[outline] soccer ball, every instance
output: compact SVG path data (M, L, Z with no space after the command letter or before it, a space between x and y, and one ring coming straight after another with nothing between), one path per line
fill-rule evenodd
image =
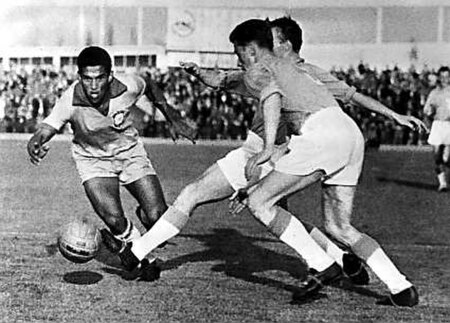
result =
M70 261L76 263L85 263L94 258L100 248L101 240L101 236L99 230L85 218L81 219L75 220L64 226L58 238L57 244L60 251L63 256Z

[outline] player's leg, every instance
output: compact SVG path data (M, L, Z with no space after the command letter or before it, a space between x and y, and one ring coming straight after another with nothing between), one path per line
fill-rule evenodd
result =
M121 202L119 181L117 177L94 177L84 182L83 185L87 196L94 210L107 226L114 235L119 236L125 233L130 225L130 223L124 215L124 213Z
M438 189L439 192L443 192L447 190L448 188L446 169L444 158L445 146L443 145L434 145L433 148L434 159L435 165L435 170L439 184Z
M261 180L255 187L250 190L248 198L248 207L252 214L269 229L269 231L300 254L310 268L314 269L318 274L327 272L331 268L334 276L329 278L333 279L340 275L341 271L339 267L335 262L310 236L302 223L294 216L289 212L276 205L276 202L283 197L295 192L303 189L320 180L323 176L323 172L319 170L307 175L301 176L282 173L274 170Z
M331 240L326 234L316 227L303 221L303 223L306 229L319 246L342 267L343 271L353 284L358 285L367 285L370 281L370 277L361 259L352 253L340 247L336 242Z
M122 255L125 265L131 269L136 265L136 259L132 259L131 265L127 266L128 257L137 257L138 261L142 260L148 254L158 246L178 234L188 221L190 215L195 208L202 204L219 200L230 196L234 191L216 163L209 168L196 180L185 187L181 192L174 202L148 232L143 235L140 239L135 240L129 248Z
M323 206L325 226L326 231L337 240L346 245L360 258L364 260L365 262L379 278L382 281L386 284L391 293L391 298L397 305L404 306L413 306L417 304L418 300L417 292L412 284L396 267L377 242L372 238L366 234L362 233L352 226L351 219L356 186L323 185Z
M447 185L447 190L448 188L448 183L450 167L450 145L444 145L442 156L443 166L443 168L445 176L445 182Z
M167 206L162 189L159 179L156 175L147 175L131 183L124 185L127 189L138 202L140 207L137 213L138 218L139 218L146 230L149 230L153 225L162 215L167 210Z

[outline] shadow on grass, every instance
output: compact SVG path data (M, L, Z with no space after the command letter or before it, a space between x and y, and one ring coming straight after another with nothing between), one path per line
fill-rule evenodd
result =
M233 229L215 229L214 234L204 235L182 235L182 236L195 239L205 244L208 249L203 251L186 255L166 261L162 266L164 270L170 270L176 268L185 263L214 261L218 260L223 262L213 266L212 270L218 272L223 272L228 276L249 282L273 287L286 290L294 294L299 291L298 285L288 284L279 280L267 277L262 277L256 274L268 271L278 271L287 273L300 282L307 274L307 267L303 261L299 258L284 254L256 245L255 242L265 242L278 243L278 240L272 239L257 238L245 236ZM332 286L354 292L362 295L379 299L384 296L360 286L355 286L345 279L343 279ZM303 304L308 303L317 299L327 297L322 293L318 293L315 298L307 299L303 301L293 301L293 304Z
M103 279L103 275L100 274L95 272L89 271L74 271L76 272L71 272L67 273L63 276L63 280L68 283L79 285L90 285L98 283L99 281Z
M175 269L187 263L221 261L212 267L211 271L222 272L228 276L248 282L272 287L285 290L294 294L299 291L298 285L286 283L281 280L268 277L263 277L259 274L270 271L284 272L288 274L299 282L307 276L307 266L300 258L281 253L259 246L256 242L279 243L277 239L257 238L243 235L235 229L216 229L210 234L182 234L178 236L200 241L207 249L167 260L161 264L163 271ZM108 265L103 270L108 273L117 275L126 280L133 280L138 279L137 273L130 273L126 271L117 263L118 259L116 256L109 254L112 258L108 260L108 252L102 256L97 256L96 259ZM354 286L344 279L333 286L339 288L355 292L369 297L378 298L383 296L362 287ZM293 301L292 304L300 305L314 301L318 299L328 297L324 293L318 293L315 297L301 301Z

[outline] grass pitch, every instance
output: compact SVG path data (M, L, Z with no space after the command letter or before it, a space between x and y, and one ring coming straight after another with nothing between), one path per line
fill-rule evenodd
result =
M388 293L385 287L374 275L368 287L355 287L346 282L325 288L320 298L300 305L291 304L292 293L306 269L294 252L274 238L247 213L237 217L229 216L226 201L200 207L180 235L172 239L167 247L155 253L164 261L161 280L153 283L130 280L115 257L103 250L94 261L79 265L70 263L59 254L55 244L58 230L73 217L88 216L102 225L93 212L81 186L70 153L70 143L64 140L53 142L47 159L37 167L28 162L26 143L23 139L0 139L1 164L0 169L0 322L450 322L450 220L450 193L437 193L431 153L427 149L371 151L367 153L360 188L356 199L354 224L377 239L399 267L417 286L421 297L419 305L413 309L388 307L375 305L376 299ZM160 177L168 202L172 202L183 186L203 172L208 166L233 147L226 145L188 145L157 141L146 145ZM290 198L290 207L303 219L320 226L320 187L317 185ZM126 213L134 219L135 201L124 189L122 197Z

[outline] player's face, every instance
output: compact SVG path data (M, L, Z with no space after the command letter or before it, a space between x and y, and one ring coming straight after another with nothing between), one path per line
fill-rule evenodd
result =
M252 66L255 61L255 60L249 46L243 46L235 44L234 45L234 53L237 55L238 59L238 66L244 70L245 70Z
M448 71L444 71L439 74L439 79L441 83L442 86L446 86L450 85L450 73Z
M96 106L101 104L105 98L106 94L109 89L109 85L111 80L111 73L107 71L105 67L100 65L98 66L89 66L82 68L79 72L81 83L83 87L85 93L90 103Z

